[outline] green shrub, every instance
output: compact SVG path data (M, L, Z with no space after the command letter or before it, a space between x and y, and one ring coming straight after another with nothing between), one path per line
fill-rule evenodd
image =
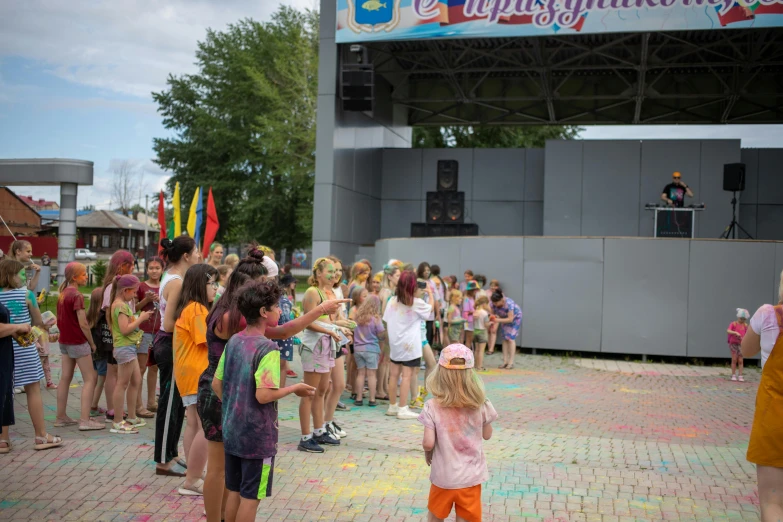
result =
M100 259L93 263L90 269L93 275L93 285L97 287L97 286L101 286L107 269L107 264L104 260Z

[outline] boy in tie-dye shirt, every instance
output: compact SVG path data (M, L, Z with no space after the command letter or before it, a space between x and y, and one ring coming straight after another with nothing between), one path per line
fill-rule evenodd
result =
M222 414L226 488L229 492L226 508L226 520L253 521L260 499L272 495L274 460L277 452L278 432L277 400L294 392L298 396L313 396L315 389L302 382L280 389L280 354L277 344L264 336L267 325L276 326L280 315L278 303L280 291L274 281L248 283L238 298L237 306L247 322L247 328L230 339L220 360L213 382L213 388L223 404Z

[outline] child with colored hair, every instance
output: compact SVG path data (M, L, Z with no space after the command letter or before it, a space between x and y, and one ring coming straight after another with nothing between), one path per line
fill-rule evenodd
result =
M488 470L482 441L490 439L493 431L491 423L497 419L498 415L485 393L482 381L474 371L474 360L472 350L461 344L451 344L441 352L438 365L427 380L427 387L434 397L427 401L418 419L425 427L422 446L425 452L425 460L431 467L430 479L431 483L428 505L430 521L441 521L447 518L455 507L457 521L477 522L482 521L481 484L488 480Z
M280 389L280 352L276 343L265 336L267 328L277 325L280 313L279 304L280 289L274 281L256 281L247 284L238 297L237 305L247 323L247 328L230 339L220 360L213 381L213 389L222 402L223 441L225 452L225 482L228 492L225 519L239 522L254 521L260 498L271 497L278 438L277 400L293 393L300 397L313 397L316 388L301 382Z
M742 353L740 347L748 328L749 313L746 309L737 308L737 320L732 322L727 329L728 341L732 359L731 364L731 381L737 381L744 382L743 371L744 363ZM738 375L735 374L738 368Z
M449 344L460 342L463 334L464 321L460 308L462 305L463 299L462 292L456 289L452 289L449 294L449 305L447 309L445 322L447 327L447 335Z
M113 404L116 413L111 432L117 434L137 434L139 429L147 423L136 415L136 403L141 377L137 356L137 346L141 343L142 333L139 326L150 317L151 313L146 311L136 316L129 303L134 302L140 282L136 276L128 274L116 277L112 283L110 316L108 322L113 338L113 356L117 363L118 375L113 395ZM126 421L122 419L127 394L128 414Z
M74 375L74 370L78 366L84 382L81 392L81 416L79 422L79 431L88 431L105 429L105 423L91 420L91 404L97 380L97 373L93 366L92 355L96 349L85 310L84 297L78 288L87 284L87 269L82 263L72 262L65 267L65 279L61 285L57 305L57 322L60 333L59 346L62 357L62 369L60 381L61 385L57 393L57 410L55 426L67 426L78 422L68 417L66 412L70 386ZM100 310L100 300L95 306Z

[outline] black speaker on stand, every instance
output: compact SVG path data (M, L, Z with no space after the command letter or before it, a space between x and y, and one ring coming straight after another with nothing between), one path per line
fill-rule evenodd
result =
M464 192L427 192L427 200L426 204L427 214L427 223L433 224L440 223L464 223Z
M737 202L736 193L744 191L746 179L746 167L744 163L724 164L723 181L723 190L732 192L733 196L731 201L732 207L732 220L721 235L720 239L728 239L732 237L732 234L736 235L738 229L749 239L754 239L738 222L736 218L736 210Z
M374 68L372 64L352 64L343 66L340 72L340 92L343 111L360 112L374 111L374 86L375 85Z

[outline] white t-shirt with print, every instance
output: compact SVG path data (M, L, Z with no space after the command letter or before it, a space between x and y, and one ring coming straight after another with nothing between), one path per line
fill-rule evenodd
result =
M765 304L759 308L750 320L750 327L760 338L762 368L769 357L778 337L779 331L776 314L773 306L769 304Z
M421 321L426 320L432 310L432 306L426 303L421 298L415 298L412 306L407 306L398 302L397 297L393 296L389 301L382 319L386 322L390 349L390 359L401 362L422 357L422 344Z

